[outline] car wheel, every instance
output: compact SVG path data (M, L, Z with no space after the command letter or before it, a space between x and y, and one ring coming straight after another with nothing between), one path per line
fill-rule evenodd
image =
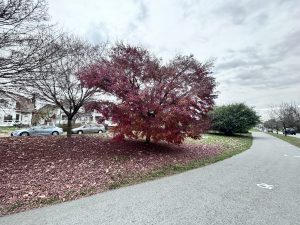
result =
M79 131L76 133L80 134L83 134L83 131Z
M60 134L56 131L52 132L52 135L58 135Z
M22 136L29 136L29 133L27 132L23 132L19 135Z
M98 133L103 133L103 131L101 130L99 130Z

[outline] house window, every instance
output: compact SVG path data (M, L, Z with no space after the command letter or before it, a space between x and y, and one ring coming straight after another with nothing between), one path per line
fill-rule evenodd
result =
M0 99L0 106L4 107L8 107L8 105L9 105L7 100L3 99Z
M12 121L13 120L13 116L11 115L4 115L4 121Z
M99 123L103 123L104 122L104 118L101 116L95 116L95 122Z

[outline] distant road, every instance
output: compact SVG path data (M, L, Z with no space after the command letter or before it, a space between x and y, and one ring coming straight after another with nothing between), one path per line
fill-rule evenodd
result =
M300 225L300 149L281 140L264 133L254 133L254 142L251 149L229 159L214 164L177 175L149 182L99 194L78 200L0 218L0 225L120 225L128 225L133 224L142 225L146 224L177 225L282 225Z

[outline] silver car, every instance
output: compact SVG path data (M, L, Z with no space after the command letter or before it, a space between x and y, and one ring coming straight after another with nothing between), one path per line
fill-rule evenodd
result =
M104 125L100 124L91 124L93 125L86 124L88 125L84 125L77 128L72 129L72 133L76 134L91 133L104 133L106 131Z
M35 127L26 128L14 131L11 134L11 136L34 136L51 135L59 135L63 134L63 129L55 126L33 126Z

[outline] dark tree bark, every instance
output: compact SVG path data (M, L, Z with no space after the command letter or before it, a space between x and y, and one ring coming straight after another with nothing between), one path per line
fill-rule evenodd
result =
M151 142L151 138L150 134L147 134L146 139L146 143L150 143Z
M286 127L285 122L283 122L283 125L284 135L287 136Z
M67 137L71 137L72 133L72 130L71 132L72 128L72 122L73 118L68 118L67 129Z

